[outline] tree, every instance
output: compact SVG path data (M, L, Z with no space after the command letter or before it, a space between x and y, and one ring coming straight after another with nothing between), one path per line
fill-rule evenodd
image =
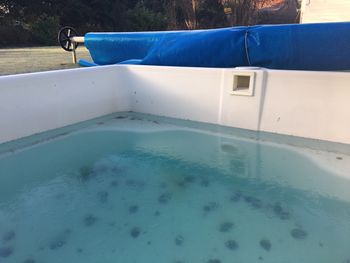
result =
M167 15L168 19L168 24L171 29L187 29L194 30L192 29L211 28L225 26L227 25L227 21L225 17L224 10L221 0L169 0L166 4Z
M205 0L207 1L202 1L200 5L199 6L197 13L197 18L198 24L200 28L213 28L224 27L228 25L227 20L225 16L224 7L221 1L216 0Z
M160 13L156 13L150 10L143 5L143 3L139 3L132 9L128 10L126 18L126 27L128 31L146 31L161 30L165 30L167 26L166 20L164 16Z
M50 44L56 43L56 36L58 26L73 26L81 35L93 31L130 31L171 29L169 30L211 28L240 25L251 25L259 22L258 18L263 12L258 12L268 0L0 0L0 32L2 36L7 36L0 39L0 43L9 43L42 44L46 38ZM293 3L301 0L285 0Z
M32 23L30 27L35 41L39 44L44 45L55 45L56 43L56 39L57 33L60 27L59 22L59 18L56 16L49 16L45 14L42 14L36 21Z
M185 24L187 29L197 29L199 25L198 26L197 15L199 7L199 1L197 0L189 0L191 1L185 0L180 0L179 3L180 10L182 11L183 15L184 24Z
M199 0L166 0L163 2L164 8L164 12L167 19L169 29L194 29L198 28L197 21L197 14L198 4Z
M230 25L232 26L236 26L249 25L255 24L255 23L257 19L257 11L260 6L263 6L266 1L267 0L223 0L222 2L227 11L228 20Z

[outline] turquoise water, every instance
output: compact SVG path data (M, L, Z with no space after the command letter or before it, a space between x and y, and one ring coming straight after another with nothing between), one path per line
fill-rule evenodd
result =
M155 119L150 116L132 114L130 117L115 115L62 132L58 131L55 136L49 133L3 146L4 150L0 158L0 262L52 263L59 262L129 263L167 262L171 263L294 262L350 262L350 180L322 168L316 161L292 147L242 136L213 126L208 130L200 126L169 123L166 119ZM338 163L350 161L346 156L337 159Z

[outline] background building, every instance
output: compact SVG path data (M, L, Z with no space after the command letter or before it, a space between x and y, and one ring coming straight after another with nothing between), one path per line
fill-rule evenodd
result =
M331 22L350 21L350 0L303 0L301 8L301 23L308 23L327 22Z

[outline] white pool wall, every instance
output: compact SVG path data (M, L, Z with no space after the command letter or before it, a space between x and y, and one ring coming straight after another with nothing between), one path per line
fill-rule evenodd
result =
M350 144L350 109L349 105L350 91L350 72L330 72L288 71L247 68L225 69L165 67L116 65L111 66L44 72L0 77L0 143L9 141L116 112L131 111L204 122L239 128L262 131ZM232 95L234 75L248 72L255 75L253 96L242 96Z
M15 75L10 76L0 77L0 143L6 142L61 127L109 114L118 111L124 111L130 109L129 101L125 99L128 95L125 89L116 89L117 76L114 68L105 67L103 68L88 68L81 70L65 70Z
M152 114L212 123L227 126L323 140L350 144L350 109L349 105L350 91L350 72L285 71L281 70L253 69L214 69L190 68L150 67L130 66L122 69L127 71L125 82L128 82L131 95L131 106L133 111ZM254 96L237 96L231 94L233 83L233 76L247 71L255 73Z

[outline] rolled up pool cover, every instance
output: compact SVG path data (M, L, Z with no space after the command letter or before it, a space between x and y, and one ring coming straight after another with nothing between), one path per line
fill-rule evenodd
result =
M245 27L239 27L205 30L122 33L88 33L85 37L85 43L95 63L99 65L118 64L131 64L173 66L208 67L218 67L222 68L244 66L263 67L273 69L300 70L350 70L350 22L342 23L297 24L287 25L272 25Z

